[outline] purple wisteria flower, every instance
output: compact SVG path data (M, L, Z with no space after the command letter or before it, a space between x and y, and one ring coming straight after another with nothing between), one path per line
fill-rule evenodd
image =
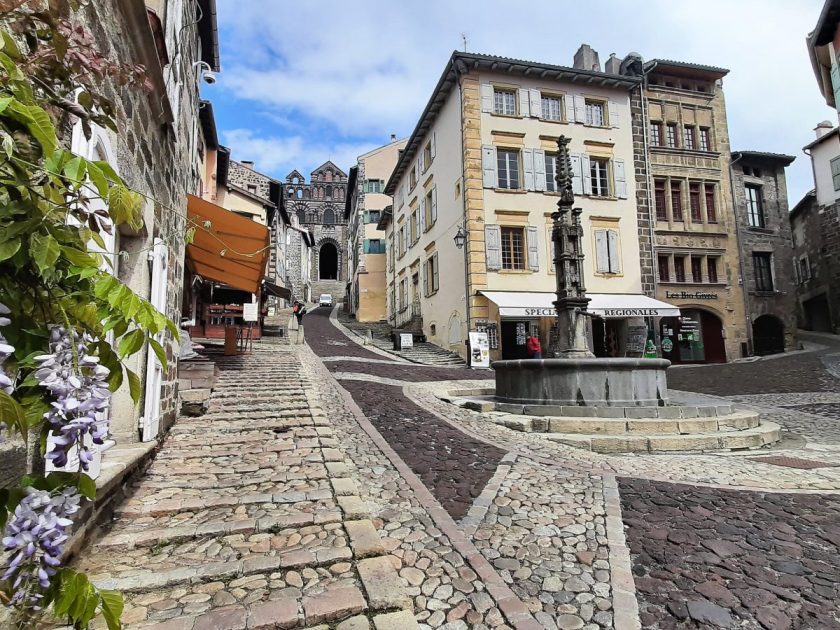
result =
M8 357L14 352L15 348L9 344L0 331L0 390L10 395L12 394L14 385L12 379L4 370L3 364ZM11 320L6 316L10 314L10 309L0 302L0 327L6 326L10 324ZM0 444L3 440L3 433L6 428L6 424L0 421Z
M39 367L35 375L40 385L44 387L55 397L50 410L44 416L51 428L55 447L45 455L57 467L63 467L68 461L68 454L73 447L79 448L79 457L83 470L88 471L92 455L84 443L85 436L89 434L94 444L103 444L107 433L107 426L97 418L97 414L106 410L109 404L111 393L106 382L110 371L100 364L98 357L89 354L89 345L94 341L88 336L79 334L62 326L55 325L50 328L50 354L35 357Z
M64 546L68 538L68 528L73 524L69 517L79 510L80 496L74 487L54 495L47 491L28 488L27 493L16 507L6 526L2 543L6 558L3 567L2 580L10 582L14 591L11 601L11 606L40 610L40 600L44 597L40 591L49 588L51 578L60 564Z

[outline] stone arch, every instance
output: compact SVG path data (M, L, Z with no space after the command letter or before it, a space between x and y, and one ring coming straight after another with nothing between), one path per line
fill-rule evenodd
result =
M324 209L322 220L322 223L326 225L331 225L336 223L336 215L335 211L332 206L329 206Z
M335 239L327 237L320 240L318 244L317 253L317 268L319 280L338 280L341 276L341 248L339 244Z
M761 355L774 354L784 352L785 339L784 338L785 329L784 322L779 318L774 315L766 314L756 318L752 325L753 335L754 354Z
M298 202L294 202L289 206L290 214L296 215L300 224L306 223L307 214L308 208L307 204Z

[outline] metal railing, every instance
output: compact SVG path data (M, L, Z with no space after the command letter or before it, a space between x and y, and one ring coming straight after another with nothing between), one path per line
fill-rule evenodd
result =
M421 308L419 299L415 299L412 303L408 305L396 313L395 324L396 329L402 327L416 317L421 317Z

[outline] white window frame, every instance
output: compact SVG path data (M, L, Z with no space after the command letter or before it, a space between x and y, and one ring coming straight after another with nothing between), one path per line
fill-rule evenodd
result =
M541 94L541 117L543 120L562 121L564 108L563 97L559 95L551 94ZM551 103L556 101L556 114L551 111Z
M493 87L493 113L497 115L508 116L517 116L517 90L512 88ZM508 111L510 105L512 105L512 111ZM507 102L509 96L511 103Z
M504 148L496 148L497 176L497 187L512 190L518 190L522 189L522 164L521 151L518 149ZM516 155L516 180L517 186L511 186L512 180L511 173L513 173L510 156ZM503 185L503 169L500 167L503 153L505 154L504 163L504 169L505 185Z
M586 124L591 126L604 127L608 126L607 113L607 103L601 100L585 98L585 110ZM600 121L596 121L596 116L593 115L597 108L600 112Z
M597 156L589 156L590 170L589 175L590 183L591 195L598 197L609 197L611 193L610 171L611 171L610 159ZM599 164L603 164L604 169L602 173L596 173ZM603 179L597 177L603 174Z

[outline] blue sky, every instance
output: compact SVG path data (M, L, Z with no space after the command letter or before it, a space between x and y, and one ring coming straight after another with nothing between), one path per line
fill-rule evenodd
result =
M222 71L215 86L203 86L203 96L213 101L221 140L232 149L234 160L253 159L258 169L280 179L295 167L306 175L329 158L347 171L358 155L388 142L391 132L402 138L410 134L453 49L462 47L462 33L466 34L468 50L571 66L573 54L583 41L599 51L602 63L614 52L620 57L633 50L646 58L669 58L724 67L732 71L724 80L732 148L788 153L797 159L787 171L791 206L812 186L810 162L800 149L811 140L816 123L825 119L837 122L836 114L821 100L808 58L804 38L815 23L824 0L705 0L701 3L678 0L588 0L535 0L529 3L492 0L378 0L291 2L284 0L218 0Z

